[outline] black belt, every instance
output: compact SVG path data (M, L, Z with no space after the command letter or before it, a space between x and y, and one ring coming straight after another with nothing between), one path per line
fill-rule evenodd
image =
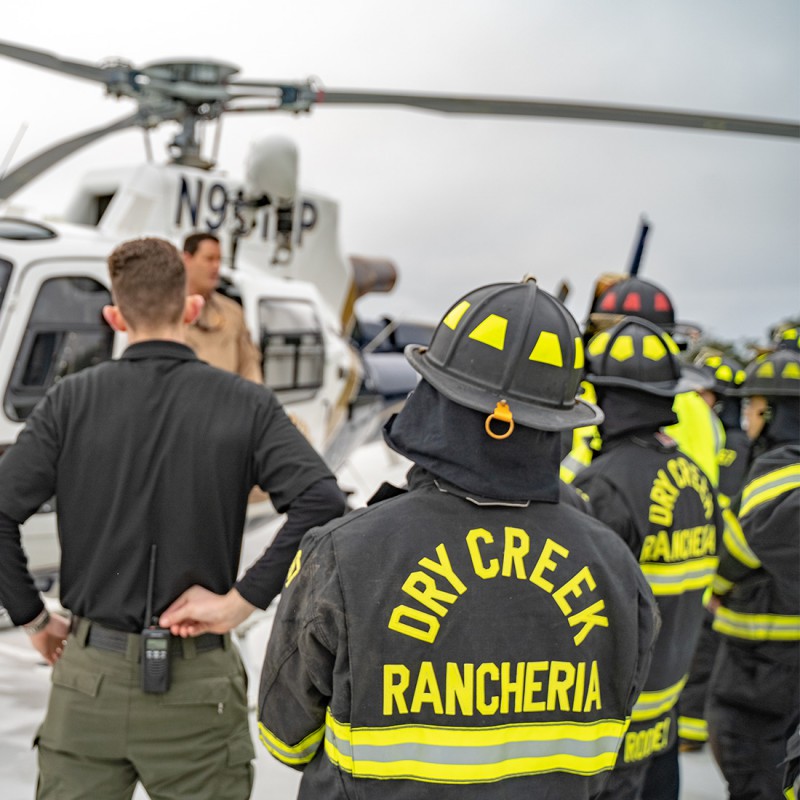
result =
M97 623L91 622L85 641L86 645L99 649L122 654L129 652L129 641L133 636L138 647L139 634L120 631L103 626ZM207 633L192 638L195 652L200 653L225 647L225 636ZM174 636L170 640L170 654L184 657L183 638Z

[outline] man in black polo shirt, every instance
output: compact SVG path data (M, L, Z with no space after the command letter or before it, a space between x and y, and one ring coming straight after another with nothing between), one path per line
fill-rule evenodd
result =
M343 513L345 503L332 475L268 389L200 362L183 342L184 327L203 307L199 296L185 297L185 272L178 251L164 240L142 239L121 244L108 259L115 305L104 308L105 319L118 331L128 331L129 346L120 358L59 381L33 413L15 444L0 461L0 599L15 624L25 625L37 650L55 667L48 713L39 733L39 798L129 798L139 780L152 797L245 798L251 793L253 748L249 737L244 669L228 633L257 607L265 608L278 593L302 533ZM74 615L68 640L65 619L48 615L33 583L20 542L19 525L55 493L61 544L61 602ZM268 491L277 510L288 514L286 523L264 555L236 582L248 492L254 484ZM141 674L142 628L154 625L169 606L181 606L186 639L166 638L171 684L164 693L144 692ZM203 624L191 625L191 609L202 612ZM146 620L149 593L153 612Z

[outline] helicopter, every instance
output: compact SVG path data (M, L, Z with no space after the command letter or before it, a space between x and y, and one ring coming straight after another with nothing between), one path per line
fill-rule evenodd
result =
M272 112L305 115L318 106L394 106L450 114L577 120L686 128L728 134L800 138L800 125L790 121L700 114L670 110L503 97L477 97L329 89L312 80L289 82L241 79L237 65L219 60L162 60L138 67L120 59L97 65L0 40L1 56L102 86L108 95L134 104L131 114L57 143L2 174L0 186L0 376L4 403L0 416L0 452L14 440L29 413L51 385L70 373L120 354L126 341L106 327L99 310L111 299L104 258L121 240L143 235L163 236L178 245L186 234L204 229L220 237L224 259L222 291L238 300L263 356L264 381L295 417L333 469L343 468L360 447L374 439L385 417L399 406L416 381L401 358L404 344L424 342L431 329L386 321L374 327L356 320L355 301L369 291L390 291L398 275L389 259L344 256L340 250L337 202L299 188L297 151L291 141L276 136L254 143L245 161L243 178L233 178L218 167L217 158L221 118ZM66 158L106 136L135 127L148 133L164 124L178 125L165 163L155 163L148 147L147 162L137 167L93 170L83 177L58 223L14 208L13 197L29 183ZM22 530L33 570L47 575L55 570L54 508L47 503ZM249 514L254 528L272 517L261 508ZM203 147L206 129L217 125L210 153Z

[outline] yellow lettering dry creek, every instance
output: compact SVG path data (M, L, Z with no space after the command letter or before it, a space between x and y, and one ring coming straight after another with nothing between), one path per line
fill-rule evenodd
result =
M531 554L531 537L524 529L509 526L504 528L502 547L496 545L494 534L483 528L470 529L464 540L474 575L483 580L509 579L529 582L550 595L570 627L576 629L573 635L574 644L578 647L595 627L609 627L604 600L590 597L598 587L589 566L582 566L576 572L570 569L568 548L547 537L536 560ZM418 563L422 569L411 572L402 584L402 591L415 604L401 603L393 608L388 626L391 630L427 643L433 643L449 610L467 590L467 586L456 573L446 546L442 543L435 548L436 560L425 556Z

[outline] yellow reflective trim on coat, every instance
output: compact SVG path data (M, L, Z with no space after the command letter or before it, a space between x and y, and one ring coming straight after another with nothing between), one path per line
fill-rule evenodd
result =
M761 566L761 562L750 547L745 537L739 521L730 509L723 509L722 514L724 523L723 540L723 545L730 554L743 565L751 569L756 569Z
M616 762L617 752L628 725L628 720L601 720L589 723L535 723L472 728L466 727L423 725L402 725L383 727L354 727L336 720L328 710L326 718L325 751L332 763L357 778L404 779L446 784L495 782L511 777L557 771L583 775L589 775L612 769Z
M717 610L713 624L713 629L727 636L754 641L800 641L800 616L773 614L755 614L733 611L721 605Z
M739 516L743 518L759 505L775 498L786 492L800 488L800 464L793 464L786 467L768 473L750 482L744 489Z
M507 319L494 314L490 314L472 330L468 337L471 339L487 345L501 351L504 349L505 336L508 323Z
M712 592L717 595L722 596L730 592L734 584L730 581L717 574L713 578L711 585ZM704 595L704 605L706 601L706 599Z
M688 678L688 674L675 684L664 689L656 691L643 691L639 696L632 711L631 720L637 722L653 719L667 712L674 707Z
M470 307L470 303L467 301L463 301L458 304L447 314L443 320L443 324L453 330L455 330L462 317Z
M529 360L547 364L559 367L563 367L563 356L560 341L557 334L549 331L541 331L530 355Z
M700 742L705 742L709 739L708 724L705 719L680 716L678 718L678 736L683 739Z
M640 564L643 573L655 596L677 595L689 591L703 589L711 584L719 559L715 556L704 557L675 563L647 562Z
M290 745L284 742L268 729L263 723L259 722L259 737L261 742L272 755L280 761L288 765L308 764L316 753L325 733L325 724L307 736L296 745Z

